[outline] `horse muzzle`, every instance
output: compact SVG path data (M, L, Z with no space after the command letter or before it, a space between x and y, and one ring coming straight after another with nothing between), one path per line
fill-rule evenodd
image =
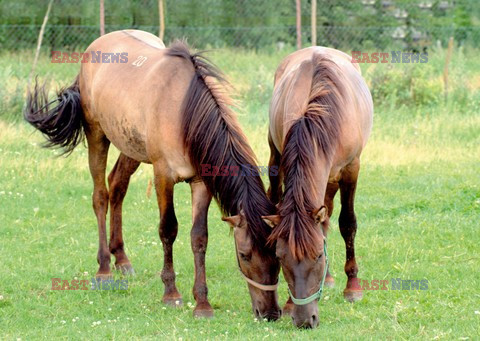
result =
M310 329L315 328L319 325L318 311L317 302L315 301L307 305L301 306L295 306L293 311L292 318L294 325L299 328L303 328Z

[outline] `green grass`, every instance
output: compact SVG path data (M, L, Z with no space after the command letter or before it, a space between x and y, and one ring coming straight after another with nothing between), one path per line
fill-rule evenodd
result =
M146 197L147 184L152 175L151 167L143 164L133 177L124 206L124 236L127 252L138 275L129 279L128 291L51 291L51 278L90 279L97 269L96 255L98 242L96 222L91 205L92 182L88 171L86 149L80 145L69 158L56 158L57 152L40 148L42 136L19 120L22 93L31 61L30 54L3 53L0 57L0 93L4 101L0 122L0 296L0 338L5 339L67 338L98 339L151 338L184 339L352 339L478 339L480 319L478 231L480 212L480 106L472 89L462 101L453 98L447 103L433 101L425 105L402 104L394 98L384 98L376 107L373 132L363 155L356 204L359 227L356 240L361 279L429 279L427 291L365 291L363 300L354 304L345 302L342 293L346 280L343 270L345 246L338 230L338 197L329 238L329 256L337 287L327 290L319 304L320 324L316 330L297 330L287 316L272 324L254 319L247 287L237 270L233 240L227 225L221 221L218 208L212 204L209 217L209 243L206 262L210 301L216 312L212 320L193 319L193 258L190 246L191 209L190 190L187 184L176 185L175 204L179 225L179 233L174 249L177 284L186 304L177 310L161 304L163 285L159 276L163 254L157 230L158 212L155 198ZM227 74L239 94L241 123L262 165L267 163L269 153L266 141L269 101L271 96L274 70L285 54L256 54L250 51L227 51L214 52L211 57ZM47 75L54 85L66 85L78 72L78 65L49 64L47 56L42 56L38 69L40 75ZM279 292L281 305L287 300L286 284L282 277ZM118 153L112 147L109 163L111 169ZM368 66L363 66L368 80L374 88L379 86L369 78ZM478 67L477 74L465 73L469 80L478 79ZM433 80L441 69L432 67ZM440 64L441 56L433 60L434 65Z

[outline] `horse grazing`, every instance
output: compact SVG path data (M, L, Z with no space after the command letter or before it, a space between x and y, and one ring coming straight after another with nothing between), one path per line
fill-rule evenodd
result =
M194 255L195 273L193 292L196 302L194 316L213 316L213 310L208 300L205 269L205 257L208 239L207 228L207 213L212 197L217 200L226 221L234 227L234 236L240 270L247 280L254 311L258 317L275 320L280 316L276 288L280 266L273 247L266 247L267 238L271 230L262 220L262 215L275 213L275 208L266 195L262 180L259 176L244 177L202 173L202 165L236 168L256 166L255 156L229 106L230 100L226 92L226 83L220 71L200 54L191 54L184 42L176 42L166 49L162 41L150 33L133 30L111 32L95 40L85 52L92 55L92 62L84 63L72 86L59 91L56 106L48 102L46 90L36 85L34 91L28 95L25 119L45 135L50 147L60 146L70 153L86 136L90 170L93 180L93 206L98 222L99 244L97 278L111 277L110 262L111 253L116 257L115 267L126 273L132 273L133 269L124 249L122 233L122 204L131 177L141 162L153 164L155 186L160 214L159 234L163 245L164 263L161 277L165 286L163 302L174 305L181 303L181 296L176 287L172 247L177 235L178 226L173 204L174 184L185 181L190 184L192 196L192 214L191 247ZM107 157L110 142L122 152L108 178L108 190L105 181ZM110 241L107 245L106 226L106 214L110 203ZM128 53L127 62L113 62L112 54ZM95 60L94 53L109 56L106 60Z
M357 65L352 65L349 56L337 50L319 47L311 47L296 52L288 56L279 66L275 75L275 87L270 109L269 143L271 150L270 166L280 165L280 177L270 177L269 196L278 208L278 215L263 217L273 229L268 241L273 245L276 241L276 252L291 294L283 311L291 313L295 325L312 328L318 325L318 311L317 302L322 293L324 281L333 286L333 279L328 273L325 241L329 220L333 210L333 199L339 188L341 193L341 207L339 226L346 245L346 256L345 271L348 277L344 297L351 302L362 297L362 292L357 282L358 269L355 258L354 241L357 225L354 210L354 198L360 164L359 158L372 128L373 106L370 93Z

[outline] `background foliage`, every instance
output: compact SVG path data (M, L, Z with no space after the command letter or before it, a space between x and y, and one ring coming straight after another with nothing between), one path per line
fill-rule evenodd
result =
M97 269L96 255L98 242L96 220L91 207L92 184L88 169L86 148L79 146L69 158L58 158L58 151L40 148L44 138L22 120L22 110L38 32L48 0L0 1L0 338L9 339L173 339L177 340L234 339L390 339L477 340L480 336L478 221L480 213L480 107L479 10L478 0L448 1L372 1L318 1L318 43L346 50L428 49L429 58L426 64L361 64L362 73L373 95L375 110L373 132L362 155L362 166L356 198L358 225L356 253L362 279L428 279L430 288L425 291L367 291L362 301L351 305L343 300L345 247L337 225L339 202L337 195L329 238L329 255L336 288L327 289L319 305L320 326L315 330L296 330L287 316L268 324L254 319L247 287L237 270L233 240L214 203L209 210L209 243L206 262L210 301L216 311L214 320L193 319L193 258L190 246L191 209L189 185L182 183L175 187L175 207L179 223L179 234L174 247L178 287L186 304L177 310L162 305L163 284L159 276L163 254L158 234L158 210L155 198L146 196L147 183L152 177L151 166L143 164L133 177L124 205L124 233L126 250L138 275L129 278L128 291L51 291L51 277L90 279ZM267 133L269 104L273 88L273 76L278 63L295 49L295 1L211 0L198 1L166 0L166 42L184 35L199 48L214 48L209 57L225 72L235 89L240 122L262 166L268 163ZM55 1L36 71L52 90L70 84L79 71L79 64L51 64L50 49L82 49L99 36L98 1ZM158 33L158 13L156 0L105 0L107 31L134 27ZM453 34L455 41L449 72L449 98L444 97L445 42ZM309 45L310 2L302 0L304 45ZM280 304L287 300L286 282L281 277L279 291ZM109 170L114 165L118 152L112 146L109 157ZM408 18L396 19L401 8L408 12ZM418 6L430 3L428 11Z
M255 321L246 284L237 269L233 239L215 204L211 205L209 213L209 240L206 262L210 301L216 316L209 320L192 318L194 299L192 293L194 266L190 244L191 210L190 187L183 182L175 187L175 207L180 232L174 245L174 260L178 286L186 304L176 310L162 304L163 284L160 278L163 254L158 234L158 209L155 197L146 197L147 184L153 173L151 165L143 164L133 176L123 207L125 247L137 274L130 278L128 291L51 291L51 278L90 279L97 270L98 231L91 203L92 188L87 150L80 144L69 158L58 157L58 151L40 148L44 140L40 133L21 120L23 92L33 59L32 51L0 52L0 243L0 339L68 339L263 340L409 339L432 340L478 340L480 316L478 263L480 200L480 103L478 95L480 84L480 61L476 50L466 51L456 47L452 58L451 73L451 95L446 103L440 90L445 51L436 48L427 64L362 64L362 71L373 93L375 104L374 127L364 152L356 198L357 225L356 250L360 278L368 280L397 278L429 280L429 290L367 291L362 301L352 304L343 300L345 248L337 223L340 204L337 195L329 236L328 251L336 287L325 291L319 306L320 326L314 330L297 330L288 315L273 323ZM239 101L239 120L260 163L266 166L269 156L267 138L269 105L275 68L292 49L281 53L219 48L208 55L226 74L235 88ZM70 84L78 72L78 64L52 64L45 52L40 57L37 71L52 89ZM281 277L278 297L282 305L287 299L287 285ZM119 152L111 146L108 169L113 167Z
M480 38L480 7L477 0L431 0L427 1L413 0L318 0L317 19L317 44L340 48L361 49L394 47L408 49L420 49L438 42L443 45L452 35L459 44L472 44ZM295 42L295 0L264 1L260 0L165 0L166 24L165 41L184 36L198 47L209 47L238 46L250 48L268 48L289 45L293 46ZM99 0L56 0L47 26L45 44L50 49L67 48L76 49L85 47L99 35ZM49 0L30 0L16 1L0 0L0 48L16 49L35 46L39 29ZM158 34L158 0L105 0L105 19L107 32L124 28L139 28ZM302 0L303 43L309 45L311 33L310 23L311 1Z

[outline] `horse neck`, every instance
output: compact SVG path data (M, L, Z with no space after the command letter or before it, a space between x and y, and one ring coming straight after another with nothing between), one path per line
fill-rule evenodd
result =
M306 188L303 192L302 195L312 207L309 209L316 209L324 205L325 194L328 183L331 166L332 162L324 155L319 155L313 162L310 169L304 169L303 174L307 174L308 178L299 178L295 181L306 181ZM298 197L298 193L294 193L295 197ZM296 173L297 176L300 173Z
M212 146L218 146L227 145L228 147L224 149L221 157L218 156L220 152L219 150L208 153L204 159L207 163L218 166L220 170L227 168L228 174L218 175L214 177L209 175L202 175L202 179L206 183L207 187L217 200L223 212L229 215L236 215L243 209L250 223L261 224L260 215L274 214L274 207L267 198L263 182L258 172L249 172L258 169L253 152L249 146L246 138L239 133L235 135L235 140L226 141L224 135L220 134L216 131L211 132L213 138L210 142ZM240 132L239 128L235 123L229 125L229 129ZM259 218L252 218L256 213ZM248 172L241 172L248 168Z
M267 197L263 183L260 175L254 174L243 176L240 174L236 176L228 176L223 179L225 182L222 187L223 194L219 191L218 201L223 211L231 215L236 215L242 212L246 219L248 228L251 236L254 247L259 248L264 248L269 234L271 230L262 220L261 216L266 215L270 215L275 213L275 207ZM248 164L248 167L256 167L256 164Z
M316 126L309 125L306 118L297 121L290 130L287 136L284 152L282 156L281 169L284 175L285 192L283 200L285 210L282 209L282 215L294 212L302 212L311 211L318 208L324 204L325 193L332 163L334 146L330 144L328 151L321 147L321 137L318 131L316 135L311 133Z
M257 213L265 215L273 213L269 210L267 210L271 205L268 198L267 198L263 182L259 174L255 172L255 173L248 172L244 175L242 175L242 167L248 167L249 170L257 170L258 168L256 164L241 164L243 165L238 165L240 170L238 176L231 176L226 180L235 181L239 181L238 190L233 193L233 199L238 209L249 210L247 209L257 208Z
M321 207L324 203L325 195L330 173L331 167L332 162L322 155L322 157L318 158L315 163L316 164L314 172L315 176L314 187L314 192L316 195L317 199L315 203L317 208Z
M282 218L280 224L276 226L269 237L270 241L280 238L287 238L290 249L297 259L303 259L305 256L311 258L315 256L316 246L320 242L321 236L316 225L312 224L312 213L324 205L325 195L329 174L330 162L327 162L328 158L317 157L308 164L308 169L305 169L305 164L292 173L290 177L285 177L285 193L279 209L279 213Z

